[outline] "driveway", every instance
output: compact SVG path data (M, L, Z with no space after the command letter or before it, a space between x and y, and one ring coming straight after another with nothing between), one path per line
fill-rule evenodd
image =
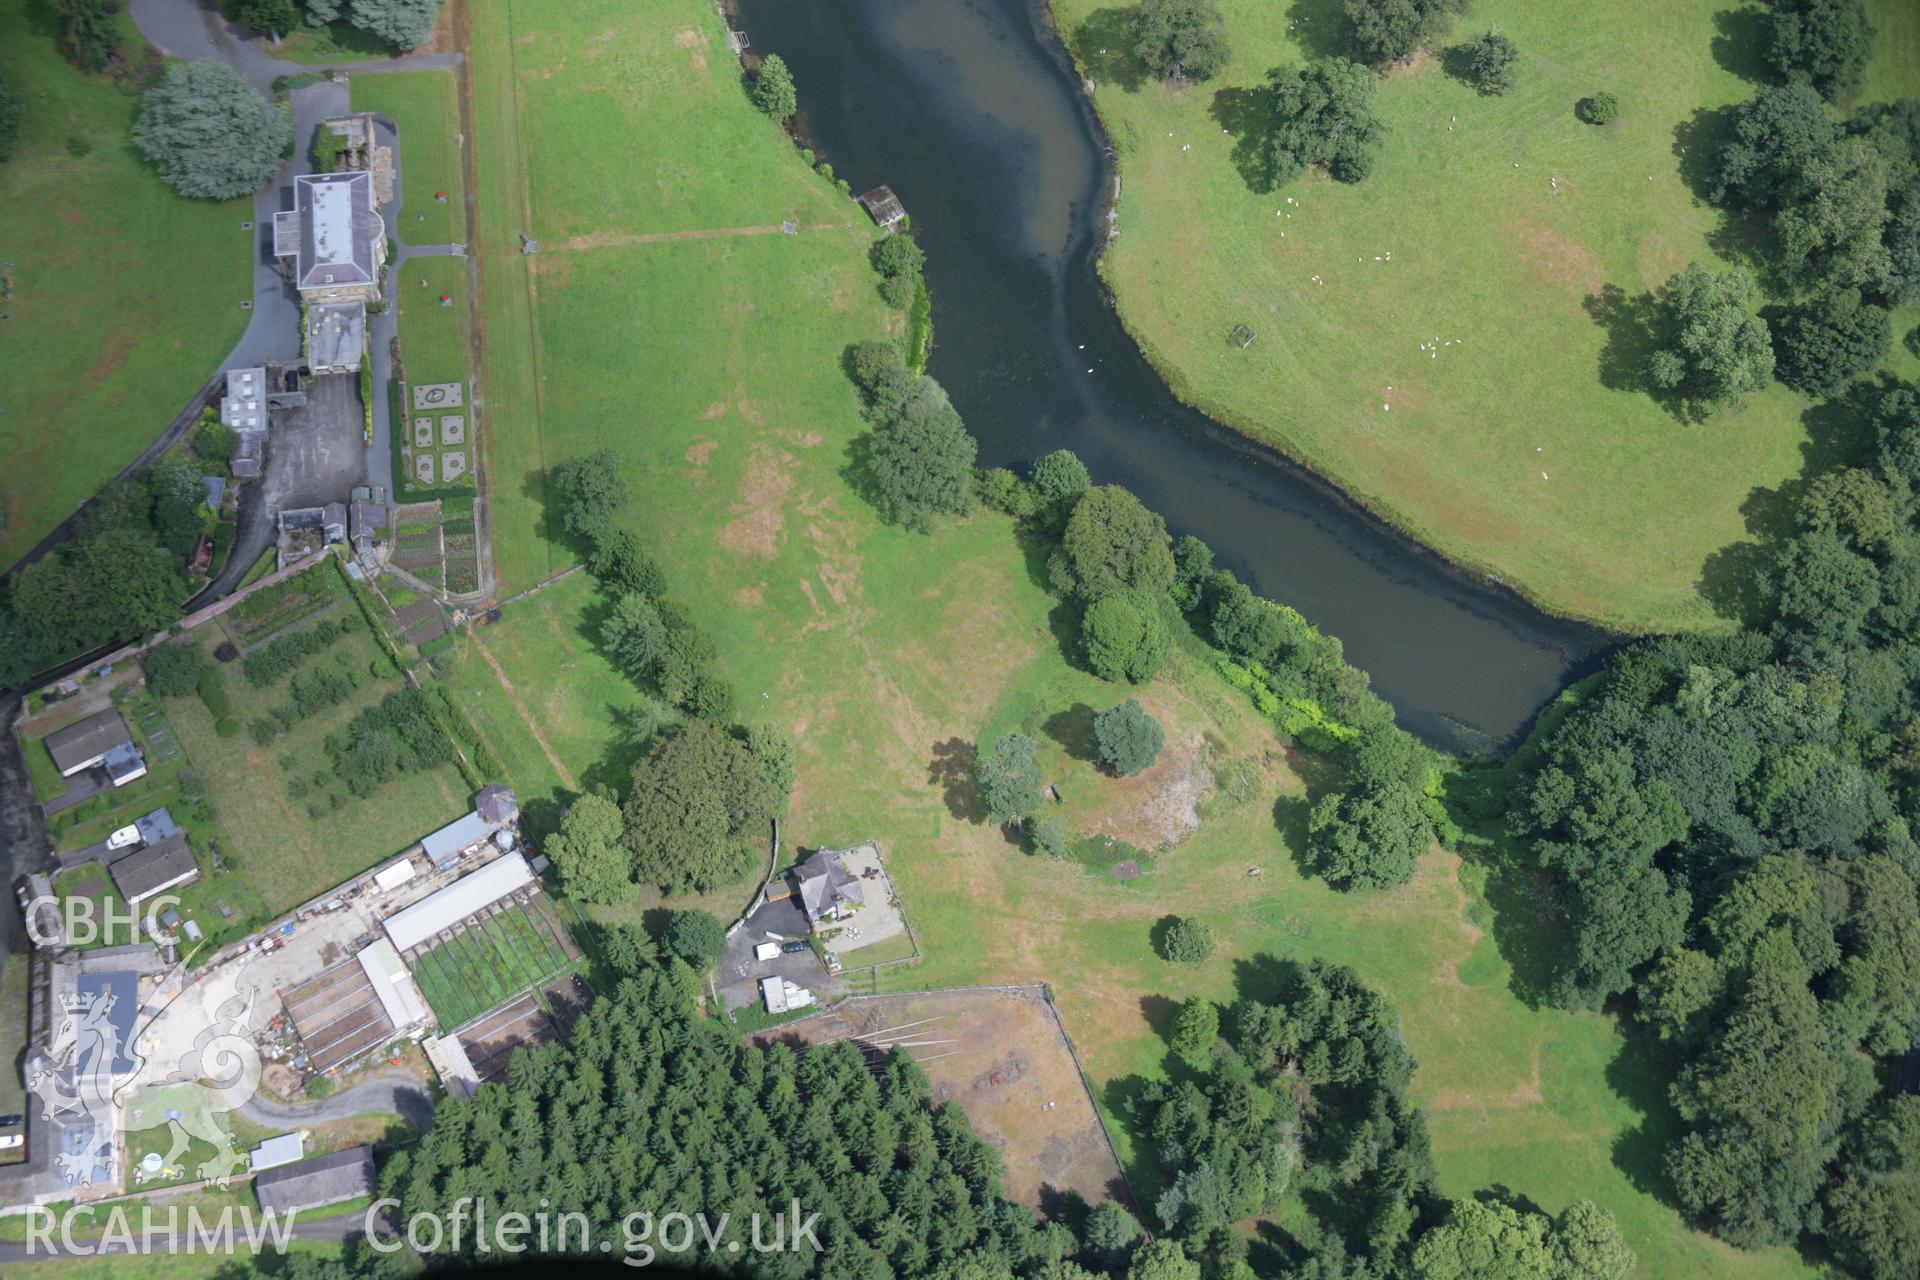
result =
M431 1093L417 1077L399 1072L372 1073L357 1084L318 1101L280 1102L257 1095L238 1109L250 1122L272 1129L291 1129L348 1119L358 1115L387 1113L396 1114L417 1132L424 1133L431 1126L435 1110Z
M777 956L767 962L754 959L754 948L765 941L806 940L812 929L796 900L782 899L761 904L730 937L727 950L719 964L722 997L729 1011L760 1003L759 983L764 977L777 976L814 991L823 1002L843 990L843 983L829 976L824 963L811 949Z
M415 54L356 62L309 64L281 59L269 54L262 41L241 26L231 23L210 4L204 5L194 0L130 0L129 11L141 33L163 53L189 60L220 60L235 68L263 93L270 93L273 82L280 77L314 72L431 69L450 69L463 65L464 55L458 52Z

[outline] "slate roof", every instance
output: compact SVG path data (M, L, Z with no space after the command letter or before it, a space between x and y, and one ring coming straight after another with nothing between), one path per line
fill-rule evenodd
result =
M362 170L344 173L300 175L295 181L295 212L299 218L294 285L299 289L322 288L375 283L377 267L374 247L384 228L374 206L371 174ZM280 242L280 229L276 218L276 248Z
M65 773L103 755L111 747L131 741L131 734L117 709L109 708L47 735L43 741L55 764Z
M793 873L804 908L810 918L818 919L834 906L845 904L864 904L862 887L857 877L846 870L839 851L823 848L797 866Z
M254 1189L262 1209L281 1213L312 1208L372 1195L375 1189L375 1170L371 1147L361 1146L313 1159L279 1166L258 1173L254 1179Z
M518 815L517 797L512 789L498 784L490 784L479 791L475 797L475 810L491 826L498 827L510 822Z
M117 861L110 867L109 872L123 899L130 903L149 895L185 876L197 873L197 865L185 837L177 834Z

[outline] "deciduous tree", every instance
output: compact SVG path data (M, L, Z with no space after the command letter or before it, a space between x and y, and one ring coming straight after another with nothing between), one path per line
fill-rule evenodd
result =
M1274 110L1270 147L1271 169L1275 182L1286 183L1308 166L1321 166L1341 181L1359 181L1371 171L1374 146L1386 130L1386 123L1372 110L1379 78L1364 65L1335 57L1317 59L1303 66L1274 68L1269 74L1270 97Z
M1225 23L1215 0L1143 0L1132 21L1136 55L1154 76L1163 79L1179 73L1194 81L1207 81L1224 69L1231 56Z
M1095 759L1118 776L1129 776L1150 767L1156 760L1164 744L1164 736L1160 724L1134 699L1130 699L1094 716L1092 730Z

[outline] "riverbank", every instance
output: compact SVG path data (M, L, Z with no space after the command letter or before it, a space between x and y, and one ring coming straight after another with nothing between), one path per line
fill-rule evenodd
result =
M1715 264L1720 216L1697 199L1700 161L1680 154L1707 112L1748 95L1753 86L1717 63L1713 4L1584 11L1578 22L1494 0L1457 25L1458 38L1496 25L1523 48L1521 87L1507 98L1481 99L1428 58L1386 79L1379 107L1394 126L1371 178L1350 187L1311 177L1267 195L1251 191L1241 171L1258 122L1252 96L1267 68L1338 50L1337 15L1290 12L1294 30L1246 0L1223 3L1235 57L1217 80L1178 91L1144 78L1128 55L1127 13L1080 0L1053 0L1051 9L1124 175L1113 244L1099 266L1127 331L1180 400L1320 475L1386 523L1551 613L1629 631L1726 628L1740 564L1770 529L1768 498L1797 484L1819 451L1800 397L1776 385L1740 414L1696 428L1679 425L1624 379L1621 366L1638 361L1624 333L1595 321L1611 286L1638 296L1691 258ZM1572 118L1572 100L1603 85L1629 105L1617 126L1595 131ZM1872 84L1884 94L1913 74L1885 40ZM1245 350L1225 341L1237 323L1256 331ZM1901 350L1892 367L1920 364Z

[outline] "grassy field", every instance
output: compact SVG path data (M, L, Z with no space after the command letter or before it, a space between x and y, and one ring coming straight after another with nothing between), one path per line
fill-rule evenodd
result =
M398 332L408 381L414 384L447 381L466 381L471 361L466 261L451 257L414 258L394 274Z
M777 722L797 739L799 776L786 825L789 842L845 846L879 840L926 959L881 981L914 986L1049 979L1139 1192L1152 1196L1156 1171L1136 1140L1127 1101L1167 1067L1162 1037L1173 1000L1265 990L1259 956L1323 956L1355 965L1402 1009L1446 1189L1461 1194L1499 1183L1552 1209L1586 1196L1615 1211L1648 1269L1692 1276L1804 1276L1791 1251L1739 1254L1687 1229L1660 1194L1656 1152L1672 1124L1659 1078L1609 1018L1529 1009L1512 994L1503 946L1524 947L1526 921L1495 920L1479 867L1436 850L1411 885L1384 895L1338 895L1294 868L1316 765L1277 740L1191 646L1139 697L1165 724L1170 747L1156 768L1126 783L1099 776L1084 757L1088 718L1127 695L1062 661L1041 549L1021 545L1007 520L983 515L925 538L883 526L846 481L847 448L860 429L854 395L837 367L844 344L888 327L861 260L862 236L838 233L620 242L554 253L558 237L598 227L628 233L682 225L690 210L714 228L761 223L761 191L726 174L663 194L646 164L615 176L538 162L532 196L526 159L556 126L604 107L593 138L610 157L716 153L768 128L734 97L714 15L691 0L641 31L611 2L553 11L486 0L470 5L497 556L504 576L522 586L572 559L544 536L540 473L574 453L612 448L635 494L631 515L720 649L746 718ZM600 600L579 574L516 604L460 641L452 684L462 706L496 745L535 821L593 781L620 782L636 753L635 693L592 649ZM1070 859L1025 854L982 821L969 780L972 742L1015 726L1035 734L1081 844ZM1172 911L1203 916L1223 938L1210 964L1176 971L1152 956L1151 925ZM677 85L688 104L653 119L617 107L620 93L670 95ZM537 258L517 252L527 202L544 211ZM709 909L731 916L749 887L709 894ZM790 157L795 191L814 180ZM1112 874L1117 860L1139 864L1131 880Z
M213 371L245 328L240 302L251 296L247 199L216 203L184 199L162 184L129 140L138 98L107 79L81 76L54 49L52 8L24 0L0 0L0 68L28 102L15 155L0 167L0 273L5 279L0 365L8 373L0 415L0 494L7 512L0 534L0 566L9 565L154 439ZM123 15L130 48L140 47Z
M408 244L421 245L465 242L464 178L457 139L460 129L456 80L451 71L359 73L351 78L353 109L380 113L394 119L400 141L402 183L399 237Z
M1647 0L1606 6L1485 0L1455 26L1455 40L1498 28L1523 52L1515 91L1483 99L1429 56L1385 77L1378 106L1391 125L1372 177L1350 186L1309 175L1269 194L1252 191L1236 162L1253 125L1245 91L1263 85L1266 69L1339 48L1338 0L1298 0L1289 6L1222 0L1235 58L1218 80L1181 91L1147 80L1124 55L1126 10L1097 0L1054 0L1056 20L1087 76L1121 158L1120 236L1103 264L1123 318L1181 396L1249 434L1281 446L1449 556L1486 569L1549 607L1629 629L1726 626L1703 595L1731 561L1714 553L1755 536L1742 507L1800 479L1811 449L1806 399L1776 384L1739 415L1684 427L1616 370L1642 356L1595 317L1594 301L1611 287L1637 299L1691 260L1721 267L1720 214L1701 199L1702 170L1724 107L1751 95L1749 24L1719 0ZM1881 36L1871 90L1880 97L1920 92L1913 7L1898 0L1869 0ZM1619 95L1620 120L1598 130L1575 120L1573 102L1602 88ZM1227 344L1228 330L1245 322L1258 336L1245 351Z
M216 733L212 716L198 696L167 700L167 712L232 841L232 851L272 913L283 911L387 858L468 810L467 788L452 763L424 773L402 773L366 800L353 799L333 776L322 742L341 729L361 710L402 687L397 675L369 676L347 701L300 722L292 732L260 748L246 731L225 739ZM381 654L370 634L357 630L305 664L336 664L342 654L351 668L366 674ZM258 693L245 688L237 672L229 670L226 683L244 718L287 700L286 681ZM217 626L208 626L194 636L209 653L224 637ZM337 616L351 616L351 602L335 605ZM335 793L345 801L337 809L330 806Z

